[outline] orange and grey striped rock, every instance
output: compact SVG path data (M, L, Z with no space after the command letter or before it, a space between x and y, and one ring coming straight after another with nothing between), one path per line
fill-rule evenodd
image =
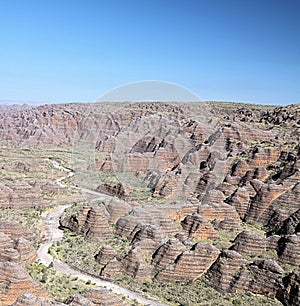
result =
M96 254L95 259L100 265L106 265L106 264L117 256L117 253L115 249L109 245L104 245L100 250L98 254Z
M266 242L264 237L260 237L262 236L254 231L250 231L248 230L242 232L238 234L233 243L233 247L229 248L241 254L253 255L257 255L265 252L266 250Z
M47 299L50 298L49 294L43 289L41 285L32 279L27 272L23 267L16 263L10 262L0 262L0 285L1 283L0 292L0 301L1 305L5 306L9 306L13 304L21 294L26 293L31 293L43 297Z
M219 255L220 251L215 247L207 243L198 243L188 248L186 246L182 247L175 241L169 241L168 244L163 245L153 256L154 271L156 280L164 282L187 282L199 278L209 268ZM178 245L177 251L173 248ZM184 249L181 252L180 249ZM173 257L169 256L173 254Z
M185 217L185 218L181 223L182 227L188 234L190 238L194 238L203 240L208 239L217 238L218 236L217 232L215 230L210 222L196 213L192 214L194 215L189 215Z

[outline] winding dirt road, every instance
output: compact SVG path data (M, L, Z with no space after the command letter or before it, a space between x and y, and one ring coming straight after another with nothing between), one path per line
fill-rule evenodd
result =
M132 300L135 300L141 304L155 306L167 306L163 302L156 301L152 298L121 287L113 283L96 278L82 272L78 271L67 264L51 256L48 252L54 242L59 241L63 238L63 231L58 228L59 224L59 219L66 208L71 205L63 205L65 206L60 206L47 214L42 220L46 233L46 237L38 250L38 258L40 262L48 266L52 261L56 271L79 278L84 281L88 281L89 280L98 286L106 288L117 294L123 295ZM52 163L55 168L66 171L67 175L56 180L56 184L63 188L68 187L62 182L67 178L75 174L73 171L62 166L58 162L51 160ZM72 186L68 186L85 193L96 195L98 200L103 200L108 198L109 196L88 189Z

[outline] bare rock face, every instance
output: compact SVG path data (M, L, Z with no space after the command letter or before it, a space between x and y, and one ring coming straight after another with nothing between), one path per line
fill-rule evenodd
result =
M108 280L114 280L121 276L123 272L123 267L121 261L120 261L115 258L111 260L101 269L100 274L101 277Z
M281 301L283 305L290 306L295 306L299 305L300 301L300 279L299 274L294 273L290 273L290 274L283 278L282 282L283 282L282 288L279 289L277 295L276 294L277 299Z
M153 257L153 262L155 266L155 279L164 282L187 282L194 279L198 278L208 269L218 256L220 252L219 250L210 244L206 243L198 243L194 245L190 248L180 252L176 257L170 258L170 254L174 253L174 250L166 248L172 243L176 243L176 241L169 241L169 245L162 246L158 251ZM168 254L164 252L169 251ZM161 260L159 261L160 256Z
M104 245L101 249L98 254L96 254L95 258L97 262L101 265L106 265L106 264L117 256L117 254L116 250L112 247L108 245Z
M103 203L109 215L109 221L113 223L115 223L119 218L128 213L132 210L132 209L131 205L124 201L117 199L112 198L105 200Z
M274 235L267 237L265 241L266 241L266 248L267 252L269 250L275 250L277 253L278 247L278 243L281 238L281 236L277 235Z
M225 219L221 221L217 220L214 220L212 223L212 225L216 228L222 229L225 230L235 230L240 229L241 221L234 218L225 218Z
M290 235L282 237L278 242L278 252L279 261L282 263L287 264L298 267L300 266L300 233L296 234L298 235Z
M170 239L160 247L155 252L152 257L153 258L152 263L154 266L156 271L158 272L164 270L167 266L172 264L173 263L175 258L176 258L184 251L188 249L188 247L178 240L173 238L174 239Z
M219 202L221 203L200 204L198 208L198 214L202 216L204 218L210 221L216 220L221 221L228 219L234 219L238 225L241 221L239 216L234 208L234 207L223 202Z
M147 254L143 246L139 246L137 245L132 248L122 262L122 264L124 268L124 272L132 277L136 279L141 280L151 279L152 272L151 271L152 269L148 263L147 265L146 258ZM149 262L151 260L151 256L150 258Z
M38 180L34 183L30 184L22 181L12 179L12 181L8 183L4 184L0 184L0 206L4 207L13 208L17 208L21 209L39 207L48 207L53 206L50 195L64 194L66 191L53 182L46 180Z
M84 297L80 295L76 295L74 296L73 296L69 299L68 304L68 305L73 306L84 306L82 305L90 306L94 306L95 304L91 302L91 301Z
M71 217L66 217L60 220L60 226L63 228L67 228L77 233L85 234L87 240L93 241L97 241L105 239L112 238L113 236L113 230L109 223L109 218L103 207L84 207L82 211L80 212L79 216L75 215L69 216Z
M25 238L26 239L30 241L32 241L35 237L34 233L31 230L24 226L16 222L4 221L0 221L0 232L4 233L4 234L13 239Z
M45 298L49 298L48 293L36 282L30 277L24 268L16 263L8 262L0 262L0 285L1 283L0 292L0 299L1 305L5 306L9 306L13 304L21 294L29 292L38 296L44 297Z
M265 239L255 232L251 231L243 231L236 237L234 241L234 245L229 249L231 249L241 254L256 255L266 251L266 244Z
M215 261L206 274L206 276L210 285L217 290L223 292L232 292L232 281L235 277L235 276L240 270L247 262L240 254L235 251L231 250L227 250L222 252L216 261Z
M217 233L210 222L196 213L192 214L194 215L188 215L181 223L183 229L188 232L188 234L190 238L204 239L209 239L218 237Z
M150 239L155 242L159 243L164 240L166 239L166 235L163 234L165 233L162 233L159 226L147 224L148 225L144 225L138 226L135 228L135 232L131 242L133 245L141 241L146 239Z
M153 276L153 267L151 264L153 255L158 248L161 244L160 240L155 242L155 239L147 238L140 239L135 240L131 249L125 257L121 261L123 268L124 273L136 279L141 280L150 280Z
M275 261L258 259L251 263L248 263L240 254L232 250L227 251L223 251L219 258L212 266L206 274L209 284L217 290L223 292L252 292L256 294L275 296L280 287L280 282L284 271Z
M170 219L182 221L187 215L192 214L195 212L197 212L199 201L194 202L196 203L190 202L171 201L173 202L163 202L157 205L157 208L167 215Z
M0 187L0 192L1 198L0 205L3 207L26 208L30 208L36 206L47 206L46 201L40 197L38 190L29 184L24 182L18 181L14 181L3 185L2 183Z
M130 186L123 183L118 183L114 185L111 185L106 183L106 184L99 185L96 190L96 191L112 196L116 196L121 199L124 200L129 199L132 191Z
M284 271L275 261L269 260L257 260L249 265L249 271L247 277L249 280L248 286L244 288L244 291L248 291L252 292L256 294L261 294L267 296L275 296L280 287L280 282L283 275ZM243 279L243 276L241 274L240 279Z
M297 211L292 214L280 224L280 228L276 231L276 234L281 235L290 235L295 234L298 232L300 232L300 209L297 210Z
M112 238L113 236L113 231L108 222L108 221L107 217L103 215L103 210L94 208L91 208L87 213L85 223L81 231L85 234L88 240L91 240L95 241L103 239Z
M161 232L167 235L174 235L178 230L174 223L164 214L156 207L137 207L132 210L127 217L122 217L117 221L116 226L116 233L121 236L124 236L131 240L136 232L136 228L140 229L140 226L148 224L152 225L159 226Z
M29 241L23 238L19 238L16 240L14 240L10 238L6 235L4 233L0 232L0 261L10 261L19 263L23 265L30 264L36 260L37 256L37 255L36 251Z

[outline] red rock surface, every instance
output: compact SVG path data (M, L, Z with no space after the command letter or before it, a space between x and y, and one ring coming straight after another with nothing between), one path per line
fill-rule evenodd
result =
M36 282L30 277L25 269L21 266L16 263L8 262L0 262L0 299L1 305L5 306L9 306L13 304L17 299L19 295L29 292L42 297L49 298L49 294L41 287L41 285Z

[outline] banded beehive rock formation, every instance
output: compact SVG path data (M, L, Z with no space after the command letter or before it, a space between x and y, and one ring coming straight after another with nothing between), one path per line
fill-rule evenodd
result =
M190 200L192 201L183 202L183 203L178 201L166 202L159 203L156 207L170 218L169 219L182 221L187 215L192 214L197 211L199 203L199 201L194 201Z
M122 262L122 266L124 267L123 271L128 275L134 278L139 280L143 280L150 279L152 274L150 265L146 262L146 256L148 255L143 247L144 246L134 246L129 252Z
M156 250L152 257L152 263L154 267L157 272L164 270L168 265L171 265L175 258L177 258L183 251L187 250L187 246L185 246L182 242L177 239L174 239L174 238L169 240Z
M251 292L257 294L262 294L268 296L275 296L280 286L280 281L284 271L275 261L267 260L255 260L255 262L249 263L245 266L236 274L232 280L232 285L231 292L239 291L240 292Z
M300 233L296 234L282 237L278 242L278 249L277 253L279 258L279 261L282 263L287 264L298 267L300 266Z
M72 297L68 303L68 305L73 306L80 306L84 305L89 306L94 306L95 304L91 302L91 301L80 295L74 295L76 296L72 296Z
M154 241L155 242L159 243L164 240L166 239L166 234L165 236L163 232L162 234L160 227L156 225L152 225L148 224L149 225L144 225L138 226L135 228L135 232L134 234L131 242L133 245L145 239L150 239Z
M102 278L110 280L114 280L121 276L123 272L123 266L120 260L118 260L115 258L111 260L101 269L100 273L99 273Z
M23 238L19 238L15 240L12 239L6 235L4 233L0 232L0 261L10 261L19 263L23 265L30 264L35 261L37 255L36 251L29 241Z
M268 295L275 296L280 287L280 283L281 279L284 274L284 270L274 261L270 260L265 260L257 259L253 263L249 265L249 272L248 277L249 281L248 285L244 289L244 291L248 291L252 292L256 294L262 294L268 296ZM240 276L241 280L244 277Z
M106 265L106 264L117 256L117 254L116 250L112 247L108 245L104 245L100 250L99 253L95 255L95 258L97 262L101 265Z
M202 240L214 238L218 237L217 233L210 222L196 213L192 214L194 215L189 215L185 217L185 218L181 223L183 229L188 232L189 237L200 239Z
M124 201L112 198L109 198L103 202L103 204L105 207L109 215L109 221L113 223L115 223L119 218L128 213L132 210L132 209L131 205Z
M264 253L266 250L266 245L265 238L253 231L244 231L242 232L235 238L233 246L229 249L236 251L241 254L254 255L258 255Z
M127 217L122 217L117 221L116 226L116 233L121 236L125 236L130 240L134 237L136 226L141 227L139 226L149 224L152 225L159 226L160 230L167 235L173 235L177 232L177 228L173 222L156 207L137 207L132 210Z
M0 221L0 232L2 232L6 235L13 239L25 238L26 239L30 241L32 241L34 238L35 240L35 235L31 230L24 226L16 222L4 221Z
M227 219L232 219L236 220L236 222L238 225L241 221L237 212L232 206L222 202L219 203L201 204L198 207L197 213L206 219L212 221L214 220L223 221Z
M182 252L174 258L162 269L157 268L161 266L160 263L155 267L155 279L165 282L187 282L194 279L198 278L208 269L218 256L220 252L217 248L207 243L197 243L189 249ZM153 261L157 260L157 257L154 256ZM156 256L160 254L158 253Z
M131 187L125 184L119 183L112 185L105 183L106 184L99 185L96 189L98 192L106 194L112 196L116 196L121 199L125 200L130 198L131 192L132 192Z
M299 305L300 301L300 279L299 274L294 273L290 273L290 274L283 278L283 282L282 287L278 290L277 295L276 297L285 305L295 306Z
M8 306L12 305L21 294L29 292L42 297L49 298L49 294L43 289L41 285L34 281L28 274L24 268L16 263L8 262L0 262L0 285L1 283L0 292L0 301L2 306Z
M104 208L102 207L84 207L77 217L77 215L73 215L64 218L60 220L60 226L63 228L67 228L78 233L84 234L87 240L95 241L100 240L111 238L113 237L113 230L109 222L109 218Z
M298 232L300 232L300 209L299 209L292 214L280 224L279 223L278 229L276 232L276 234L281 235L290 235L295 234Z
M208 281L211 286L219 291L224 292L232 292L232 281L241 269L247 262L240 254L235 251L231 250L226 250L221 253L216 261L215 261L206 274Z

